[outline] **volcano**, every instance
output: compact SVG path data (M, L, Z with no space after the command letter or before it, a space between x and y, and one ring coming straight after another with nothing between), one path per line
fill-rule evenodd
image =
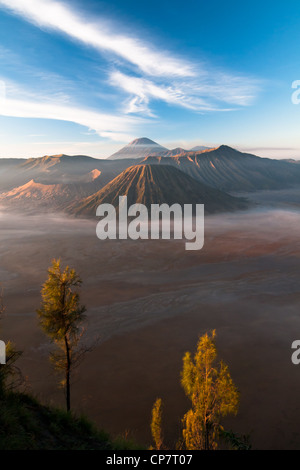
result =
M128 206L137 203L142 203L148 208L153 204L160 204L165 203L169 205L177 203L182 206L185 204L204 204L206 213L212 213L239 210L247 208L248 204L245 199L234 197L222 191L217 190L197 181L193 178L178 169L168 165L135 165L128 168L115 178L103 188L94 194L73 204L67 209L72 213L78 216L82 215L93 216L96 214L96 209L99 204L107 203L111 204L117 208L119 203L119 196L127 196Z

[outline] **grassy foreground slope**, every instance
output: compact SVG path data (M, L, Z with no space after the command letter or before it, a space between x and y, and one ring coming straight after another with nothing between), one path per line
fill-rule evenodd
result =
M1 397L0 406L0 450L112 450L131 449L138 448L132 443L122 439L113 441L107 433L98 430L95 425L84 417L79 418L70 413L51 407L40 404L36 399L26 394L20 393L8 393Z

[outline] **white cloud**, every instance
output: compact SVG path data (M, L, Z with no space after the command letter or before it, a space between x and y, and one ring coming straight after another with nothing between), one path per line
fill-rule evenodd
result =
M133 97L127 103L125 111L127 113L135 113L140 112L152 115L148 107L149 102L151 97L152 98L163 101L170 104L175 104L192 109L197 109L197 103L193 103L189 102L189 98L179 89L173 86L161 86L157 85L153 82L143 78L126 75L120 72L116 71L110 74L110 84L117 86ZM204 107L204 102L201 103Z
M73 97L78 91L76 80L68 79L47 71L39 71L27 65L27 75L39 79L39 86L32 85L32 90L24 90L17 84L6 81L8 95L5 106L1 106L0 115L28 118L50 119L73 122L84 126L106 139L125 142L139 135L140 126L151 121L127 115L137 114L157 118L156 113L151 108L151 101L161 102L198 112L221 111L229 111L238 107L250 105L259 92L260 84L258 80L219 70L209 65L198 64L194 65L167 52L159 50L152 45L143 43L139 38L115 33L118 29L99 18L92 22L78 13L67 4L53 0L0 0L0 6L42 28L65 34L70 38L105 53L105 58L116 57L122 58L131 72L124 73L116 70L109 72L109 90L106 82L100 91L103 81L103 73L98 82L99 89L92 88L94 95L107 100L108 94L113 90L111 106L121 103L123 107L120 114L109 114L71 105L74 101ZM0 46L0 55L20 66L19 59ZM85 80L88 85L89 78L83 78L82 85L84 91Z
M53 29L63 33L70 37L95 48L101 52L108 51L113 53L138 67L142 71L147 74L155 76L194 76L194 71L192 65L182 59L173 56L168 52L161 52L151 45L143 43L139 38L116 34L115 29L109 28L107 23L98 18L96 23L81 18L79 14L74 11L67 5L60 2L49 0L0 0L0 5L17 14L40 27Z
M233 105L242 106L246 106L251 105L253 101L256 97L262 85L262 80L227 73L218 71L211 71L208 75L198 82L194 82L193 87L194 93Z
M149 107L150 99L160 100L164 102L197 111L228 111L237 106L246 106L250 104L258 92L259 84L258 80L237 77L224 74L217 74L213 72L202 73L201 77L197 80L192 79L187 81L173 80L169 81L169 85L154 82L144 78L127 75L118 71L113 71L110 75L110 84L118 87L127 93L131 97L125 101L125 113L143 113L153 116ZM226 105L230 104L231 108L224 107L224 102Z
M135 129L137 133L138 127L146 121L138 118L100 113L92 110L52 103L28 101L6 97L2 104L0 111L0 115L4 116L28 118L32 118L49 119L74 122L96 131L98 135L107 138L114 140L129 140L134 134Z

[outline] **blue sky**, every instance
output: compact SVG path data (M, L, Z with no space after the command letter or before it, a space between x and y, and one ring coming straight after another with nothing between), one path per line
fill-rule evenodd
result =
M300 70L298 46L300 37L300 5L298 1L219 1L183 0L142 2L133 0L127 1L67 0L63 2L51 0L0 0L0 157L34 157L56 153L83 154L105 158L134 138L146 136L170 148L179 146L190 148L196 145L215 146L225 144L263 156L278 158L300 158L300 105L292 104L292 82L300 79Z

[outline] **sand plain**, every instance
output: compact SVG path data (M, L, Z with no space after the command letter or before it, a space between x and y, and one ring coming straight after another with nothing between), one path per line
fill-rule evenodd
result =
M113 435L124 434L132 436L141 443L149 444L151 440L149 424L152 404L159 395L164 400L164 425L166 441L171 447L180 433L180 419L189 406L180 384L182 357L186 350L193 351L199 335L216 328L219 357L228 363L233 378L240 391L240 409L237 416L226 420L227 427L241 433L250 434L253 447L263 449L300 449L300 367L291 363L291 343L300 337L300 237L300 210L268 208L241 213L207 217L205 221L205 244L202 250L190 252L184 250L184 240L99 241L96 236L96 220L76 220L57 214L30 216L0 213L0 281L3 287L6 312L1 328L1 339L14 341L23 352L19 365L27 379L27 387L44 402L64 406L63 392L57 388L57 378L47 360L51 346L38 325L36 310L40 304L40 288L47 276L47 270L52 258L61 258L63 266L68 264L76 269L82 278L81 298L87 309L85 342L95 347L85 358L73 379L72 404L77 413L85 413Z

